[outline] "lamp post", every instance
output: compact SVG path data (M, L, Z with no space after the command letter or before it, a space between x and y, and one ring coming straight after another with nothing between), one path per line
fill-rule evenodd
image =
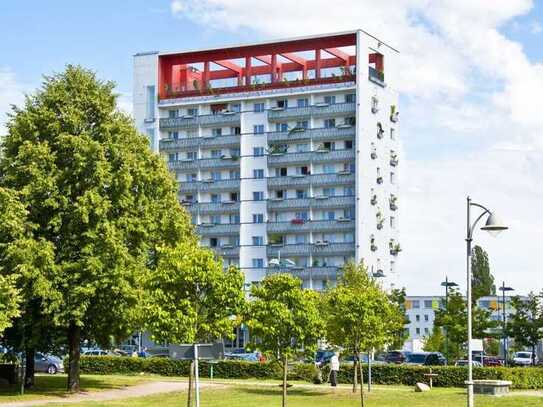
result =
M480 229L486 231L495 236L509 227L503 225L494 213L482 205L471 201L469 195L467 198L467 228L466 243L467 249L466 253L467 289L467 311L468 315L467 322L468 358L468 368L467 393L467 407L474 407L473 382L472 349L472 306L471 293L472 289L471 272L471 264L473 233L478 222L486 215L488 215L485 225ZM471 221L471 207L476 207L482 209L482 211L472 224Z
M506 323L506 313L505 308L506 304L505 299L505 295L506 291L514 291L514 289L505 285L505 282L502 282L502 286L498 288L500 289L498 290L502 291L502 317L503 321L502 332L503 347L504 359L504 366L507 366L507 344Z
M448 308L448 299L449 287L457 287L458 285L457 283L449 281L447 275L445 281L441 283L441 286L445 287L445 294L446 292L445 301L445 309L447 312ZM448 343L448 330L446 326L445 329L445 354L447 365L449 364Z

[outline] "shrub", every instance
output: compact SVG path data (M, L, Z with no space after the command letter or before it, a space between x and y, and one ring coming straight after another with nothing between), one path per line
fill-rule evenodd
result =
M165 358L150 358L146 359L126 357L94 356L81 358L81 372L89 374L133 374L146 373L167 376L188 376L190 362ZM266 379L281 379L281 367L274 362L266 363L227 360L213 363L214 378L241 379L249 378ZM474 368L474 379L484 379L509 380L513 382L513 389L543 389L543 368L520 367L514 368L487 368ZM386 364L386 365L372 365L372 382L376 384L403 385L413 385L417 382L425 382L429 380L423 375L430 372L430 367ZM436 366L431 368L433 373L439 375L434 380L434 385L444 387L463 387L467 377L467 367ZM312 364L297 363L289 366L288 379L314 382L320 371ZM353 377L353 365L342 365L338 377L338 383L352 383ZM210 363L206 361L200 361L200 377L210 377ZM328 366L322 369L322 376L325 381L328 376ZM368 379L368 366L363 365L364 381Z

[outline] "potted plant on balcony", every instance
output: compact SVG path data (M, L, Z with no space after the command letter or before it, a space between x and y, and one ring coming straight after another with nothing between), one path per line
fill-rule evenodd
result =
M283 246L284 244L283 236L279 234L271 234L269 237L269 241L270 245L275 246Z
M298 225L303 225L305 223L305 219L295 218L291 220L291 224Z
M383 182L383 177L379 175L378 175L376 179L377 184L382 184Z
M384 220L383 213L382 214L381 210L378 210L376 214L376 226L378 230L381 230L383 227Z
M397 198L396 196L392 194L390 197L389 201L390 205L390 209L394 211L397 210Z
M378 157L375 146L372 146L372 150L370 155L371 159L376 159Z
M371 199L370 201L371 205L376 205L377 201L377 196L378 195L374 194Z
M401 250L402 250L399 243L395 242L394 239L391 239L389 243L390 254L395 256L398 255Z
M396 106L394 105L391 106L390 120L395 123L398 121L399 117L399 113L400 112L396 111Z
M379 121L377 124L377 137L378 139L382 139L384 135L384 131L381 123Z
M282 155L286 153L288 148L288 147L284 145L280 145L274 144L275 145L271 145L268 150L268 154L273 155Z
M398 157L396 153L391 153L390 164L390 165L395 167L398 163Z
M379 102L377 96L372 96L371 103L371 112L375 114L378 113L379 109L379 105L378 107Z
M378 248L375 242L375 237L372 235L371 234L370 241L370 249L373 253L374 252L378 250Z

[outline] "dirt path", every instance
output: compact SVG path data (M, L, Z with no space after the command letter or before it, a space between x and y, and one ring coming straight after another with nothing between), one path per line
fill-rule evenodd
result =
M74 395L62 397L53 397L45 399L28 400L6 403L0 403L0 407L24 407L43 406L54 403L56 404L63 403L67 404L88 401L103 401L124 399L134 397L139 397L163 393L182 391L187 389L187 382L161 381L155 381L126 387L126 388L102 391L84 392ZM201 387L217 386L210 383L201 383Z

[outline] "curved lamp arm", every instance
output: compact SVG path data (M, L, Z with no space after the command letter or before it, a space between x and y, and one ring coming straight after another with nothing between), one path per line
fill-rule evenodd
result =
M483 216L487 214L491 215L491 211L487 208L480 204L473 202L470 201L469 204L470 206L474 206L482 209L483 211L469 227L468 234L468 239L471 239L476 225L480 221Z

